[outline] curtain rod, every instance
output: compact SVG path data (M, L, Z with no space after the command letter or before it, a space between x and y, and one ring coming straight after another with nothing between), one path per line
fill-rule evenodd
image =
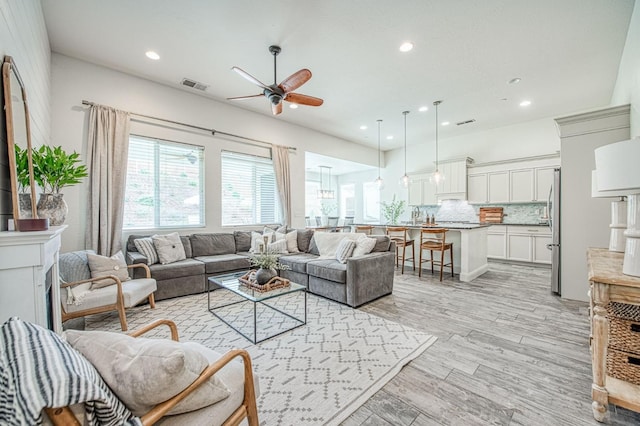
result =
M274 144L272 143L247 137L242 136L213 129L206 128L190 124L172 120L137 113L129 111L129 114L140 117L156 120L178 125L192 128L203 131L208 132L213 136L217 134L227 136L265 145L272 147ZM81 105L96 106L105 106L89 101L83 100ZM287 148L290 150L296 151L297 148L289 146ZM251 143L245 142L243 142L249 144Z

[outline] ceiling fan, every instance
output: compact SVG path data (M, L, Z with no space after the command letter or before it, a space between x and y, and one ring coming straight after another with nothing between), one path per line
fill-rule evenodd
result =
M312 76L311 70L305 69L301 69L284 80L279 84L277 84L277 64L276 59L281 50L280 46L272 45L268 48L274 58L274 84L267 86L251 75L238 67L232 67L233 70L249 81L262 88L264 92L261 94L228 98L228 100L244 100L264 96L271 102L273 116L282 113L282 101L303 105L314 106L319 106L323 104L323 100L319 98L292 92L309 80Z

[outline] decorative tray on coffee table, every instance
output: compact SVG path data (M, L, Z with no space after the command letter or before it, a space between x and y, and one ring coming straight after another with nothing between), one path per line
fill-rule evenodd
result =
M255 271L249 271L238 279L243 285L252 289L259 292L266 292L290 286L290 280L276 276L269 280L266 284L262 285L258 284L255 280Z

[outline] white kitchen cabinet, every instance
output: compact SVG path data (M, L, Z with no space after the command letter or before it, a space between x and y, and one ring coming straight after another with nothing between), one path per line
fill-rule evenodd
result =
M507 253L506 226L497 225L493 225L488 229L487 234L487 257L495 259L506 259Z
M408 204L413 206L426 205L433 205L437 203L436 194L436 186L429 180L430 174L418 174L416 175L411 175L408 191Z
M488 174L488 199L489 203L504 203L509 202L509 171L502 171L500 172L493 172Z
M534 201L534 169L521 169L519 170L510 170L509 173L510 178L509 187L510 192L509 201L514 203L521 202L529 202Z
M414 206L418 205L422 205L422 180L414 177L410 177L410 180L408 190L408 205Z
M449 161L439 163L438 167L439 171L443 174L444 178L438 185L436 188L436 194L439 199L446 199L450 198L461 199L466 199L467 195L467 165L473 161L469 158L464 158L466 159Z
M520 261L531 262L533 258L532 254L531 239L530 235L515 234L509 233L507 236L507 258L510 260Z
M423 205L432 205L437 204L436 191L436 185L428 179L422 180L421 191L421 197Z
M479 174L473 174L468 175L467 182L467 187L468 193L467 199L469 203L488 203L488 188L487 173L481 173Z
M541 202L545 202L548 200L550 189L553 184L554 174L554 167L549 167L545 168L535 168L535 194L534 201Z
M512 226L506 226L506 250L507 248L506 260L508 260L546 264L551 264L551 252L545 246L551 242L551 236L550 231L547 227L537 226Z
M549 235L534 235L533 238L533 262L538 263L551 264L552 260L551 256L552 252L547 247L547 245L552 243L552 237Z

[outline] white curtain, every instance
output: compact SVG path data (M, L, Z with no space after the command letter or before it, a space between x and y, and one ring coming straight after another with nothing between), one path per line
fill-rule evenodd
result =
M292 207L291 202L291 188L290 175L289 154L289 150L287 146L272 145L272 157L275 174L276 183L281 203L284 221L284 225L291 226L291 211Z
M89 191L87 227L85 238L85 245L87 249L93 249L100 255L110 256L118 252L121 248L123 214L128 152L130 121L129 113L102 106L93 105L90 107L88 141Z

